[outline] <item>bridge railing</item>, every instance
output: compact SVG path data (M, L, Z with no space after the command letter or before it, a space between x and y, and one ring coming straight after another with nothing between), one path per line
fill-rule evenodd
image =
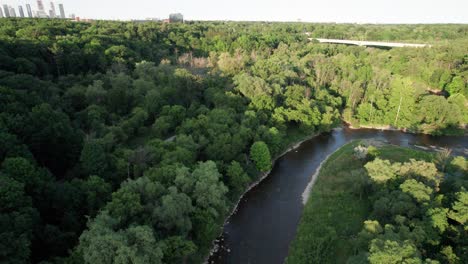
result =
M406 43L394 42L369 41L346 40L336 39L314 38L313 38L307 38L311 41L316 40L321 43L340 44L352 45L363 46L387 47L412 47L416 48L431 47L431 45L427 44Z

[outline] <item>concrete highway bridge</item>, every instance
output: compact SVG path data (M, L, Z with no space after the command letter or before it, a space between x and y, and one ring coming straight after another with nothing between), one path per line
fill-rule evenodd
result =
M362 46L381 47L389 48L402 47L410 47L414 48L431 47L431 45L427 44L402 43L395 42L391 42L369 41L365 41L347 40L335 39L313 38L307 38L311 41L315 40L321 43L339 44L352 45Z

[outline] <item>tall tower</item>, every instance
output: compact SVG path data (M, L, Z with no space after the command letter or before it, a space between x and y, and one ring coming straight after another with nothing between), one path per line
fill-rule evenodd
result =
M64 19L66 18L64 7L64 6L63 4L59 4L60 16L63 20Z
M53 2L50 2L50 6L51 8L49 12L50 12L50 17L52 18L56 18L56 11L55 6Z
M48 15L45 10L44 7L42 0L37 0L38 11L37 12L37 17L42 18L47 18L48 16Z
M21 18L24 18L25 17L23 7L22 6L18 6L19 14Z
M7 18L10 17L10 14L8 5L4 4L3 6L5 18L6 16Z
M30 4L26 4L27 13L29 18L32 18L33 16L32 10Z
M16 12L14 8L10 6L9 8L9 12L11 17L17 17Z
M38 10L40 11L44 11L44 6L42 0L37 0Z

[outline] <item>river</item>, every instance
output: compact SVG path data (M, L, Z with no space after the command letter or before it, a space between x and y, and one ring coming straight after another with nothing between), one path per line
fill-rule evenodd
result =
M312 176L322 161L329 155L348 142L358 139L378 139L393 144L408 147L434 149L438 147L452 148L454 154L468 156L468 137L436 137L425 135L408 134L397 131L382 131L366 129L354 130L347 128L340 128L320 135L305 142L301 146L278 159L272 171L268 177L244 196L239 205L237 212L233 214L224 227L224 231L217 243L218 250L210 257L208 263L219 264L281 264L288 254L288 248L295 235L303 208L301 196Z

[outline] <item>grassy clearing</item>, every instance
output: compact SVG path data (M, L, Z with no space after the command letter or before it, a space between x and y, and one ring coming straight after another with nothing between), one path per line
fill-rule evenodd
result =
M379 158L389 160L393 162L406 162L411 159L422 160L430 162L434 160L435 154L430 152L421 151L403 147L392 145L386 145L379 148Z
M357 235L361 230L363 224L370 212L372 203L365 196L362 191L362 187L367 178L364 166L365 162L354 157L354 148L362 141L354 141L341 148L329 157L321 169L316 183L305 206L302 218L297 231L297 236L291 245L289 255L286 261L287 264L324 263L346 263L347 259L356 252L354 244ZM407 161L411 158L430 161L433 159L433 154L392 145L379 146L379 158L402 162Z

